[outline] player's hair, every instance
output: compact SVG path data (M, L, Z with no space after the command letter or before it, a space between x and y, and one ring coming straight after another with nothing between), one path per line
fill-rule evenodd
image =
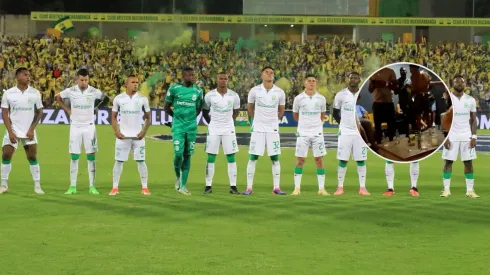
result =
M188 72L192 72L195 70L193 68L189 67L185 67L182 69L182 73Z
M465 80L465 77L463 75L459 74L458 74L454 76L452 80L454 81L456 78L463 78L461 79Z
M228 73L223 71L221 71L216 75L228 75Z
M305 80L309 78L315 78L316 80L316 76L313 74L308 74L305 76Z
M76 75L79 76L88 76L89 74L89 73L88 69L84 68L82 68L78 70Z
M15 76L19 76L17 75L19 74L26 71L26 72L30 72L29 71L26 67L21 67L17 68L15 72Z
M360 77L361 77L360 73L356 72L357 71L353 71L349 73L348 76L349 77L353 75Z
M269 69L273 71L275 70L270 66L266 66L262 68L261 72L262 74L265 70Z

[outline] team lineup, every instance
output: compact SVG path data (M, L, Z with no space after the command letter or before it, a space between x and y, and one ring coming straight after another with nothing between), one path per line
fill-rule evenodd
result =
M217 74L217 88L205 94L197 84L193 68L184 68L182 72L182 83L171 85L165 99L164 109L172 118L171 126L174 155L175 188L180 194L191 195L187 187L198 131L196 118L201 112L208 125L205 151L207 155L204 194L211 194L216 158L221 146L228 162L229 194L252 195L257 162L266 152L271 161L273 185L272 193L276 195L287 195L281 188L281 148L278 122L284 114L286 102L286 93L274 84L274 69L265 66L261 71L261 84L252 88L248 93L247 106L251 127L251 135L248 150L249 158L246 169L246 188L242 193L237 190L237 178L238 170L235 154L239 151L234 123L240 107L240 96L228 87L228 75L224 72ZM29 85L30 75L28 68L18 68L15 73L17 85L4 92L1 102L2 116L6 129L2 146L2 158L0 194L9 192L9 174L12 168L11 160L20 142L25 150L34 184L35 193L42 195L40 165L37 159L37 143L36 128L42 116L43 107L40 92ZM112 175L113 185L109 195L114 196L119 194L119 184L124 164L132 152L141 181L141 195L151 195L148 185L148 169L145 161L146 155L145 136L151 124L150 106L147 97L138 93L139 85L137 76L130 75L125 80L126 92L118 95L112 100L112 127L115 137L115 159ZM89 194L98 195L96 187L96 155L98 148L94 111L110 98L98 89L89 85L89 71L81 68L77 73L76 85L68 88L56 95L57 104L70 116L69 144L70 162L70 185L65 194L72 195L77 193L77 180L79 161L83 146L88 164ZM293 117L298 122L295 154L296 164L294 171L294 190L291 195L300 195L303 170L308 153L312 151L317 174L318 196L330 196L325 187L326 172L323 159L326 154L323 127L327 106L326 98L317 91L317 78L313 75L306 75L304 83L304 90L293 99ZM446 115L451 115L452 125L443 148L442 157L444 161L442 176L443 190L440 197L449 197L453 162L459 158L464 164L467 197L479 198L474 189L474 175L472 159L476 159L476 100L464 92L466 80L458 75L453 80L452 105ZM359 195L370 196L366 186L366 162L369 148L363 140L364 130L355 113L361 80L360 74L352 71L348 76L347 87L336 94L333 103L333 117L339 123L337 156L337 187L333 195L344 195L344 182L348 162L351 158L356 162L359 185ZM420 196L417 185L419 174L419 162L410 164L410 196ZM388 189L383 195L394 195L394 163L387 161L385 167L385 173Z

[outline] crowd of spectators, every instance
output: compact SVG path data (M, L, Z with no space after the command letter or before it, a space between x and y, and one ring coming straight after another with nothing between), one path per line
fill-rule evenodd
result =
M28 38L0 37L0 92L15 85L14 70L18 67L24 66L31 70L32 78L32 85L42 92L43 100L47 107L56 107L53 95L73 84L75 71L82 67L88 68L91 73L90 84L100 89L113 97L124 90L123 83L124 76L130 73L138 75L142 83L150 79L144 89L153 107L160 107L166 91L171 84L178 82L181 77L180 69L186 65L195 68L198 82L206 92L214 88L216 84L215 75L221 71L228 72L230 77L229 86L241 95L243 104L246 103L247 91L260 81L259 73L262 66L269 65L275 68L276 78L284 87L288 96L288 108L290 108L294 97L302 89L303 79L306 74L313 73L320 77L320 90L330 104L335 94L344 87L346 75L352 71L357 71L366 77L380 66L395 62L403 61L421 64L436 72L446 83L455 73L466 76L468 83L466 92L477 98L480 110L486 110L490 105L490 46L481 44L467 44L459 42L442 42L435 44L406 44L377 41L360 41L356 43L346 39L322 39L300 43L281 41L258 42L253 48L239 48L236 41L228 40L220 40L196 43L192 42L174 49L151 53L141 53L141 49L136 48L130 40L99 40L72 38L67 37L59 39L45 38Z

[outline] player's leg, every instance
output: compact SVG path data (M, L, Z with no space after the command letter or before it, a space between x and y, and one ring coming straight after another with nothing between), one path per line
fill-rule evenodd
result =
M119 186L120 178L122 174L124 162L128 160L129 152L131 148L131 140L126 140L116 139L115 146L115 162L113 168L113 185L112 189L109 194L111 196L116 196L119 192Z
M306 137L297 137L296 147L295 151L296 161L296 165L294 171L294 182L295 188L292 194L290 195L300 195L301 185L301 181L303 172L303 168L305 160L308 154L308 151L310 147L309 141L311 141Z
M451 195L450 188L450 184L452 172L452 168L453 162L457 159L459 152L460 142L455 141L450 143L449 149L447 149L444 145L443 150L442 157L444 160L443 177L443 181L444 189L441 195L439 196L444 197L448 197Z
M182 169L182 173L181 184L179 190L180 193L186 195L191 195L191 194L187 189L187 182L191 167L191 157L194 153L195 142L196 140L197 134L195 133L187 133L186 136L184 145L185 145L183 157Z
M229 193L232 194L240 194L237 189L236 185L237 177L237 166L235 158L235 154L239 151L237 143L236 136L234 135L228 135L222 137L223 150L226 155L228 165L228 174L230 186Z
M174 170L176 177L175 185L175 189L178 191L180 187L181 183L181 172L183 161L183 157L185 145L185 133L177 132L172 133L172 138L174 150Z
M219 151L219 147L222 142L222 136L216 135L208 135L206 142L206 148L205 150L208 155L206 166L205 176L206 184L203 194L208 194L212 193L212 183L214 175L215 167L215 163L216 157Z
M95 189L96 173L96 153L98 148L97 143L97 139L95 125L91 125L91 126L86 128L83 132L83 142L85 150L87 157L88 168L89 182L89 194L99 195L99 192Z
M353 143L352 145L353 139L349 136L339 136L338 141L337 155L337 159L339 160L338 164L337 171L338 184L337 189L334 195L341 195L344 193L343 188L346 173L347 169L347 164L351 154Z
M70 128L69 147L70 159L71 157L70 166L70 186L68 190L65 194L76 194L77 179L78 173L78 168L81 151L81 147L83 139L82 129L71 125Z
M365 162L367 159L367 154L368 148L360 136L353 136L354 141L353 142L353 147L352 147L354 159L357 163L357 169L360 187L359 191L359 195L364 195L369 196L370 194L366 188L366 167Z
M29 164L30 168L31 175L34 182L34 189L35 193L40 194L44 194L44 192L41 188L40 179L41 178L40 173L40 167L39 163L37 159L37 141L36 136L33 141L29 141L25 140L25 144L24 147Z
M417 183L419 175L419 162L412 162L410 165L410 173L411 185L410 194L413 196L419 196L417 185Z
M394 189L394 175L395 177L394 163L390 161L386 161L385 168L385 174L388 187L388 190L382 194L384 195L382 196L391 196L395 194Z
M2 149L2 156L1 175L0 194L5 193L8 191L8 181L9 175L11 171L12 166L11 162L12 156L13 156L18 145L18 143L14 143L14 144L11 143L7 133L6 133L3 140Z
M464 163L464 172L466 184L466 196L472 198L479 198L480 196L475 193L474 188L474 173L472 160L476 159L476 152L475 148L470 148L469 146L469 142L466 142L462 143L460 148L461 152L461 159Z
M146 195L151 195L151 194L148 188L148 170L145 159L146 159L146 149L145 140L143 139L141 140L135 140L131 141L131 145L133 152L133 157L137 164L138 174L139 172L141 185L142 187L141 194Z
M243 195L250 195L254 192L252 191L255 171L256 167L256 163L259 157L259 156L263 156L265 149L266 144L265 141L266 140L265 133L252 132L250 140L249 151L249 160L247 166L247 189L243 193Z
M280 164L279 157L281 153L280 146L280 137L278 133L266 133L266 139L267 151L270 158L272 162L273 188L273 194L280 195L286 195L286 192L281 191L280 186L280 180L281 168Z
M316 166L316 170L318 186L318 195L322 195L325 196L330 195L325 189L325 169L324 165L323 158L326 154L324 136L319 136L321 137L312 137L311 140L311 145Z

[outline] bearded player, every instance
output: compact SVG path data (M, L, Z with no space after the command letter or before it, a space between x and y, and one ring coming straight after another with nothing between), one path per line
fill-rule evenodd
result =
M273 84L274 78L274 70L270 67L263 67L261 75L263 83L251 89L248 96L248 112L252 126L252 131L249 149L250 158L247 167L247 188L242 195L250 195L254 192L252 190L256 164L258 158L264 154L265 148L267 148L267 152L272 162L273 186L273 194L278 195L287 195L280 188L280 175L281 171L280 167L279 156L281 152L280 146L279 127L279 119L283 117L285 106L285 92L281 89Z
M448 136L444 145L442 157L445 162L443 173L443 180L444 190L440 197L448 197L451 195L450 188L450 183L452 171L452 163L457 160L459 154L464 164L464 171L466 182L466 196L472 198L479 198L474 189L474 173L472 160L477 158L475 150L477 137L476 106L476 100L463 92L466 86L464 76L458 75L453 78L453 86L454 90L451 96L452 108L452 112L448 111L453 114L452 124Z
M183 82L172 85L169 89L165 99L164 108L165 112L172 117L172 137L174 148L174 169L176 176L176 180L175 187L178 192L185 195L191 195L187 188L187 183L191 165L191 157L194 153L194 149L197 136L197 117L201 112L203 96L203 91L195 83L195 73L192 68L187 67L182 70Z
M70 186L68 190L65 194L70 195L77 193L76 184L77 186L78 166L82 144L84 146L88 164L89 184L89 194L99 195L95 187L96 169L95 154L98 150L97 145L97 141L96 130L94 120L94 115L96 107L96 102L100 100L99 106L107 96L98 89L89 85L89 71L86 69L81 69L77 71L76 85L66 89L56 95L56 99L59 105L70 116L71 126L70 124L69 153L71 154L70 171ZM63 99L69 99L70 103L70 108L64 103Z
M228 162L228 173L230 184L229 194L240 194L236 188L237 172L237 167L235 159L235 154L239 151L236 138L234 122L240 107L240 99L238 94L227 88L228 82L228 75L223 72L218 74L217 84L217 88L207 93L204 98L203 115L204 119L209 122L206 149L208 156L206 167L206 186L202 194L208 194L212 193L212 183L215 170L215 161L221 143Z
M366 169L365 162L367 158L367 153L368 149L359 132L362 128L355 114L356 104L356 98L359 92L360 75L356 72L349 73L349 80L348 87L336 94L333 106L333 114L334 118L339 124L338 142L337 159L339 160L338 167L338 187L334 195L341 195L344 193L343 186L349 158L352 154L353 158L357 163L357 170L360 184L359 195L369 196L370 194L366 188Z
M34 181L34 192L40 195L44 194L40 184L40 166L37 159L37 138L35 130L43 114L43 107L40 92L29 85L30 81L30 74L27 68L21 67L15 71L17 85L4 92L1 102L2 116L6 129L2 146L2 154L1 175L0 194L8 192L8 180L10 172L12 168L11 160L20 143L24 148L29 164L32 177Z
M307 75L304 82L305 89L302 93L295 97L293 104L293 118L298 122L296 150L296 166L294 172L294 180L295 188L292 195L300 195L301 180L303 172L303 166L309 150L311 148L315 162L318 185L318 195L330 195L325 189L325 171L323 158L326 154L325 144L323 132L323 127L326 109L326 100L324 96L316 92L316 87L317 81L315 76L311 75Z
M119 183L123 168L124 162L128 160L129 153L133 150L133 158L137 163L137 167L140 177L142 188L141 193L144 195L151 195L148 186L148 169L145 160L146 150L144 138L151 124L150 110L148 98L138 93L138 87L139 85L137 76L129 76L126 80L126 93L119 94L114 98L112 112L111 116L112 120L112 127L116 137L115 154L115 163L113 169L113 187L109 195L113 196L119 194ZM144 127L142 128L141 118L144 117ZM118 115L119 113L120 122L118 128Z

